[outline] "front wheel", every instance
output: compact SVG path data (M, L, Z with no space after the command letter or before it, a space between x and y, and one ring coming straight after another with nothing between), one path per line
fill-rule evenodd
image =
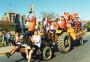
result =
M47 46L47 48L46 46L43 50L43 54L41 55L43 55L43 59L46 60L46 61L51 59L52 57L52 49L51 48Z

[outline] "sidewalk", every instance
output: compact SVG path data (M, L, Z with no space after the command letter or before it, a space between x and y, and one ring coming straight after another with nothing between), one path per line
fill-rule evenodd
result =
M90 35L90 32L86 32L86 35Z
M6 46L8 47L0 47L0 56L5 55L5 53L10 52L10 50L13 48L10 46Z

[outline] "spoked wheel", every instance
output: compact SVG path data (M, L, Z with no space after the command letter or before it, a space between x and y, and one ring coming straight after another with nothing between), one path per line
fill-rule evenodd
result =
M51 59L52 57L52 52L51 48L47 46L47 47L44 48L43 53L43 59L46 60L46 61Z
M59 36L58 41L58 48L60 51L61 52L65 52L65 53L70 51L71 49L71 41L70 37L67 33L63 33Z

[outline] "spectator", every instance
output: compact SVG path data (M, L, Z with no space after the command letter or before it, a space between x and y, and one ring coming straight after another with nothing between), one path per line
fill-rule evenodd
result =
M3 33L2 40L5 44L6 45L8 45L7 36L6 37L7 30L5 29L3 29L2 32Z
M7 44L10 45L11 43L11 36L10 32L7 31L5 35Z
M61 18L61 24L60 28L64 30L66 30L66 20L62 15Z
M81 21L81 29L84 30L85 30L85 21Z

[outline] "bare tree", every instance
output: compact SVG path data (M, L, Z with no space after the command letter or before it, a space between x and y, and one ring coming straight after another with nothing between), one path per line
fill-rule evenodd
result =
M43 11L41 12L41 16L42 18L46 18L46 17L51 19L55 18L55 13L54 12L50 12Z

